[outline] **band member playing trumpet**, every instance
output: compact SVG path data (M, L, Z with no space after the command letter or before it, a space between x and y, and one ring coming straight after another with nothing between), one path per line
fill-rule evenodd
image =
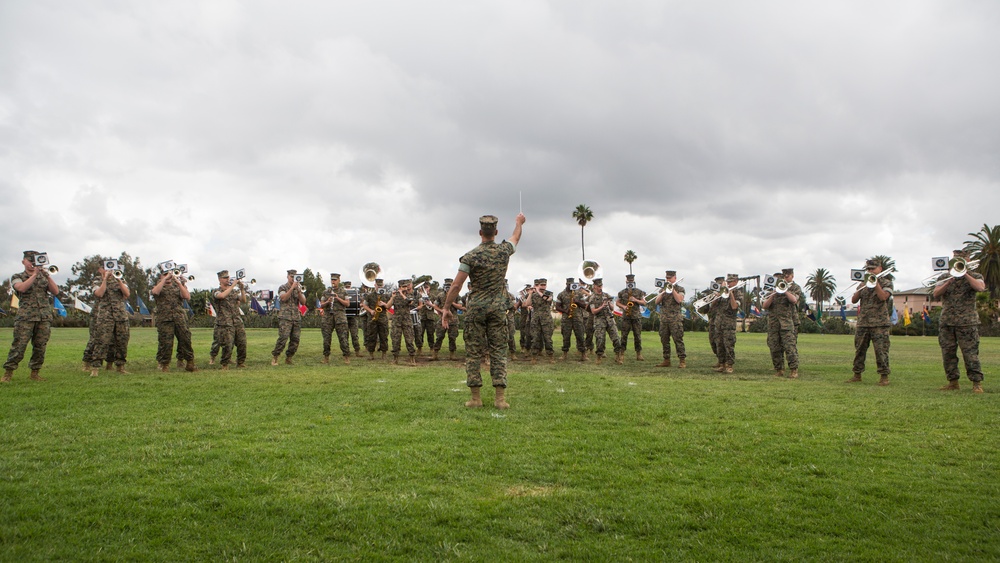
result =
M967 266L957 276L945 271L934 288L933 297L942 299L942 310L940 318L939 344L941 348L945 372L948 382L941 390L958 390L960 377L957 350L961 348L967 376L973 383L973 393L983 393L982 382L984 377L979 358L979 318L976 307L976 293L987 290L982 274L972 273ZM961 250L955 250L953 262L957 260L968 262L969 256L968 252Z
M410 311L418 306L418 302L412 294L412 281L408 279L403 279L398 282L397 290L389 297L388 305L393 311L391 332L392 344L393 364L398 364L398 359L401 349L401 339L405 339L406 346L409 356L409 365L415 365L414 326Z
M219 287L213 294L213 305L216 311L215 327L213 335L213 340L218 343L221 354L221 370L228 370L234 346L237 352L237 368L244 368L247 356L247 345L246 334L240 311L240 304L248 301L246 287L241 278L232 283L228 270L218 272Z
M851 300L852 303L859 303L857 317L855 340L856 352L853 365L854 377L846 381L850 383L862 381L861 375L864 371L866 356L869 345L873 345L878 372L880 376L879 386L889 385L890 367L889 363L890 333L891 322L890 307L893 284L890 276L879 276L883 271L883 265L877 259L870 259L866 261L867 276L873 278L873 287L868 287L868 283L860 282Z
M44 363L47 345L51 331L52 307L49 300L49 295L58 295L59 291L58 286L44 266L36 266L34 262L38 251L23 251L22 263L25 271L11 276L11 288L16 294L20 302L14 323L13 338L1 381L10 382L14 372L23 358L28 342L32 343L32 355L29 361L30 379L37 381L45 381L39 373Z
M728 297L722 296L712 303L718 306L715 317L717 341L716 346L719 367L714 370L720 373L733 373L735 360L736 326L737 315L741 302L739 298L741 292L737 287L740 277L736 274L727 274L725 283L728 289L723 288L723 294L728 293Z
M102 362L108 355L109 349L113 351L113 360L118 373L127 373L124 367L127 359L127 348L129 340L129 319L125 304L130 295L130 290L124 280L115 276L113 270L105 269L104 261L101 261L98 270L100 282L94 292L95 298L101 301L100 312L96 320L91 320L97 323L96 334L97 340L91 357L91 376L96 377Z
M320 305L325 314L321 323L321 328L323 339L323 363L328 364L331 351L332 333L336 332L345 364L350 364L350 349L348 319L345 308L351 303L347 298L346 290L340 286L340 273L331 273L330 286L324 293Z
M293 364L292 358L295 354L300 343L301 327L301 313L298 306L306 304L305 290L295 278L297 270L287 270L287 282L279 287L278 291L280 303L279 320L279 335L272 353L272 366L278 365L278 359L288 342L285 364Z
M656 367L671 367L671 355L670 342L673 342L679 362L678 368L686 368L686 353L683 339L684 332L682 306L685 296L685 289L677 284L676 271L668 270L665 274L665 284L655 299L655 303L659 308L659 332L663 353L663 361ZM670 291L666 291L669 285Z
M547 279L541 278L535 280L535 285L530 295L529 308L531 312L530 328L531 332L532 352L531 364L537 364L537 358L544 347L550 362L554 364L554 353L552 341L552 337L554 330L554 325L551 314L553 295L551 291L546 291Z
M370 355L369 360L374 360L374 354L377 344L383 360L388 350L388 306L386 299L383 279L379 278L374 280L375 286L365 297L362 306L366 310L368 321L365 336L365 346Z
M587 361L585 344L583 312L587 306L583 301L578 289L571 289L575 279L571 277L566 279L565 289L557 295L555 303L556 310L562 315L561 324L563 361L567 360L572 339L575 335L577 348L580 354L580 361Z
M635 276L629 273L626 277L626 288L618 292L617 306L623 310L621 339L623 353L627 348L628 335L632 331L637 361L643 361L641 336L642 328L641 324L642 318L640 306L646 306L645 292L637 288L634 281Z
M616 364L622 364L624 352L613 313L614 297L603 292L603 278L595 278L593 282L593 290L588 303L588 307L594 320L596 364L600 364L604 358L606 344L605 333L611 338Z
M768 329L767 340L776 377L784 377L784 366L786 358L790 372L789 378L794 379L798 377L797 328L798 307L802 296L802 290L794 281L794 269L785 267L780 273L775 275L781 288L770 292L761 305L762 308L768 311L767 322Z
M157 284L149 291L155 300L154 315L158 338L158 346L156 356L159 369L168 373L172 359L174 340L177 339L178 358L185 362L185 369L190 372L196 371L190 331L187 325L187 313L183 307L183 300L190 300L190 293L180 276L176 275L168 269L162 272Z

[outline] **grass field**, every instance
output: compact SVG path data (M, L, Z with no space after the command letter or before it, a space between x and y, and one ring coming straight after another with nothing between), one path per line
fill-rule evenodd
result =
M226 373L205 367L211 331L195 330L198 373L155 372L155 331L133 328L127 376L104 371L94 379L79 370L86 329L54 329L42 382L29 382L26 360L11 383L0 386L0 560L45 560L593 560L597 561L742 560L999 560L1000 556L1000 440L998 436L1000 339L982 340L986 394L975 396L963 375L961 392L936 391L945 382L936 338L893 338L891 386L877 387L872 353L863 384L846 384L854 351L851 337L801 335L802 379L773 379L763 334L738 335L736 374L715 375L705 333L687 334L689 370L655 368L661 351L656 334L644 333L646 362L636 362L630 348L625 365L512 363L507 411L465 408L464 370L459 362L421 363L414 368L364 360L321 365L321 334L306 329L296 366L268 365L276 331L250 331L250 368ZM492 405L492 389L482 395Z

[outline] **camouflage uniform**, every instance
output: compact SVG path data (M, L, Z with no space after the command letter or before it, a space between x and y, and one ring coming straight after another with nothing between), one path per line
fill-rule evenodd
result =
M984 377L979 358L979 328L980 322L976 306L976 292L965 278L954 279L942 292L942 312L940 318L939 344L941 348L946 377L950 381L957 382L960 378L957 350L961 348L967 376L970 380L977 383L982 382ZM983 276L977 273L969 273L974 279L982 280ZM944 280L951 275L945 272L939 279Z
M733 309L729 299L719 298L711 304L716 311L714 320L716 325L716 355L719 363L725 365L732 366L735 362L736 324L739 308ZM736 297L737 304L741 302L740 298L742 293L740 289L730 290Z
M447 333L449 344L449 351L453 353L457 350L457 340L459 333L459 326L457 321L449 323L449 327L445 329L442 324L440 316L439 316L437 324L435 341L432 349L435 351L440 351L445 337L445 333ZM435 303L439 308L443 308L446 300L446 292L441 292L435 299ZM451 313L457 316L458 310L452 305Z
M424 337L425 333L429 350L433 349L435 344L435 338L436 328L440 321L439 316L433 308L427 304L433 301L433 297L429 291L426 304L422 301L424 296L415 296L420 302L418 306L418 315L420 322L420 327L414 327L414 338L416 346L419 350L423 348Z
M630 296L642 299L647 294L638 288L629 289L627 288L620 291L617 297L620 302L627 305L623 308L621 339L622 351L626 351L629 332L632 332L636 354L641 353L642 349L641 335L642 329L641 323L642 319L641 310L641 305L636 303L628 313L627 304Z
M543 347L550 358L554 353L552 338L554 326L551 314L552 298L552 292L547 290L541 295L533 290L530 295L530 302L532 309L530 325L532 348L532 355L536 356L540 354Z
M218 342L221 352L221 365L226 366L230 364L234 346L237 351L237 365L245 364L247 353L247 347L246 334L239 306L241 299L241 291L236 287L224 298L220 298L216 295L224 290L220 288L213 296L213 305L217 314L215 322L214 340Z
M515 326L515 313L517 297L508 291L507 294L509 303L506 312L508 331L508 336L507 340L508 350L512 356L516 351L515 340L516 329Z
M332 298L335 296L347 300L347 294L343 286L338 286L336 290L331 287L326 289L322 296L322 301L331 301L323 307L324 315L321 324L321 330L323 338L323 357L328 357L331 353L332 336L335 331L338 338L340 349L344 358L350 358L349 324L345 306Z
M407 350L410 356L414 356L416 350L414 344L414 325L411 316L411 310L417 306L417 300L413 295L405 296L397 292L392 295L388 304L393 310L391 327L392 353L396 358L401 352L401 340L405 340Z
M100 300L95 300L95 302L91 309L89 323L89 338L83 354L83 362L88 366L91 364L93 352L97 342L96 333L97 324L96 320L99 314L100 304Z
M598 358L603 358L605 354L606 342L605 333L609 334L613 346L613 350L616 354L624 351L615 321L613 311L614 296L599 291L595 288L589 300L589 307L596 308L607 302L611 304L608 307L595 314L592 314L594 321L595 350Z
M509 307L508 295L505 289L505 278L510 257L516 250L512 243L506 240L500 243L493 241L484 242L461 257L459 270L467 273L472 287L466 313L466 363L467 387L479 387L483 385L480 368L482 358L488 354L493 387L507 388L507 357L505 347L507 339L507 328L506 311Z
M519 319L518 319L520 330L520 346L523 351L530 351L532 347L530 326L531 312L528 308L530 301L529 297L526 301L519 301L520 305L519 310Z
M378 350L384 353L389 350L388 341L388 311L385 310L378 314L377 320L374 315L369 314L367 326L365 333L365 342L367 351L373 354L378 344ZM375 311L377 303L381 298L384 302L385 295L379 295L375 289L373 289L365 295L365 301L369 308Z
M100 367L102 362L111 352L114 364L120 368L125 365L127 356L127 348L130 334L129 319L125 304L125 300L119 280L113 276L108 276L104 296L97 298L100 303L100 311L96 320L97 326L95 330L96 341L91 360L91 368Z
M292 358L297 351L300 342L301 328L301 315L298 298L301 290L297 288L290 293L288 302L281 304L279 312L279 335L272 353L273 358L280 355L284 350L286 353L286 359ZM287 282L279 287L278 296L288 291L292 284ZM285 351L286 341L287 343L287 351Z
M571 341L575 335L577 350L582 353L586 350L585 346L584 333L583 307L572 307L579 301L583 301L579 290L573 291L566 289L557 295L557 310L562 313L561 330L563 342L562 351L567 353L571 346Z
M178 281L163 285L158 295L154 296L155 300L155 308L154 312L158 338L158 347L156 355L157 364L166 365L171 363L173 352L174 339L177 339L178 359L185 361L194 360L190 329L187 325L187 314L183 307L180 287Z
M789 369L794 370L798 369L797 337L798 307L803 297L801 287L792 282L784 294L775 293L771 303L768 308L767 323L767 342L775 371L783 371L786 358ZM789 294L794 295L800 300L796 303L792 303L788 298Z
M857 379L864 372L866 356L870 344L874 346L877 369L880 376L887 377L890 373L889 358L891 317L890 312L891 296L893 285L892 280L887 276L879 279L882 289L890 294L885 301L880 300L874 288L862 287L860 291L855 338L856 353L853 365L853 371Z
M46 273L39 273L28 291L16 292L20 303L15 317L12 343L4 368L6 372L16 370L25 353L28 342L32 343L32 354L28 364L31 371L40 370L44 362L47 344L51 331L52 309L47 286L49 278ZM20 283L31 277L27 272L21 272L12 276L11 281L12 291L14 283Z
M595 334L594 317L590 312L589 307L585 307L582 316L584 324L585 344L586 351L594 351L594 332ZM584 301L589 301L589 297L585 296Z
M662 346L663 360L669 362L671 354L670 344L672 339L679 360L686 360L686 351L683 338L684 332L682 304L677 302L672 293L664 295L659 304L659 334ZM681 294L685 292L684 287L674 284L674 291Z

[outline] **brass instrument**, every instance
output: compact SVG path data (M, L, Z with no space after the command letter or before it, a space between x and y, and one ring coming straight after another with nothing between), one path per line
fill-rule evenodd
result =
M894 266L878 274L866 273L864 279L864 283L867 288L874 288L880 278L895 271Z
M363 286L369 288L374 288L376 279L385 277L383 270L378 263L370 262L363 265L359 271L359 277Z
M39 268L51 275L60 272L57 266L50 264L47 254L43 252L35 255L33 259L33 265L37 268Z
M113 270L113 276L117 279L121 280L124 276L124 272L119 269L115 269L117 270Z
M383 311L383 307L377 304L374 310L375 311L372 317L372 321L377 321Z
M578 267L578 277L582 280L588 283L593 283L593 279L603 278L603 269L598 262L591 260L583 260Z
M967 261L963 258L955 258L950 263L949 273L952 278L960 278L965 276L968 271L977 268L979 264L978 260Z
M729 299L731 292L736 290L740 288L746 284L746 280L740 280L735 286L729 287L728 285L722 286L719 292L718 299Z

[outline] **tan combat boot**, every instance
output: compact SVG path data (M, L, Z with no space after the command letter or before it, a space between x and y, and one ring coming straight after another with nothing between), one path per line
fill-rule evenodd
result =
M184 369L189 372L194 372L198 371L198 369L195 365L195 363L193 359L189 360L187 360L186 365L185 363Z
M555 362L555 358L554 353L549 353L548 356L549 362L550 364L554 364Z
M774 377L784 377L784 370L782 369L777 369L775 372Z
M683 369L687 367L686 363L686 359L680 359L678 368Z
M661 363L656 365L656 367L671 367L671 361L669 358L665 358Z
M495 389L495 399L494 406L498 409L507 409L511 406L505 401L505 388L497 386L493 389Z
M616 358L616 363L619 365L623 365L624 353L624 351L621 351L617 353Z
M537 363L537 355L533 353L531 356L530 363L532 365L536 365Z
M393 354L392 364L398 365L398 354Z
M636 360L639 361L644 361L644 358L641 352L642 351L637 351L636 354Z
M888 386L889 384L889 377L886 375L882 375L878 383L879 386Z
M330 362L329 357L330 359L329 355L324 355L323 360L320 362L323 364L329 364Z
M177 358L177 367L179 368L183 368L184 366L184 361L179 358Z
M586 362L588 359L587 352L585 349L581 354L580 361L582 362Z
M215 356L210 356L210 358L208 364L209 365L214 365L215 363Z
M350 357L348 356L344 356L344 361L345 365L350 365Z
M82 364L82 371L85 372L89 372L91 368L90 367L89 363L87 361L83 361Z
M465 406L471 408L482 407L483 405L481 398L481 387L471 387L471 399L465 403Z
M563 351L562 356L562 361L567 361L568 357L568 351Z
M165 372L169 372L169 365L167 364L158 364L158 369L162 372L167 373Z
M455 361L456 359L455 352L453 351L449 351L449 360L451 361Z
M45 381L46 379L40 376L38 368L34 370L31 370L29 378L32 380L39 381Z
M938 390L945 391L949 391L953 390L957 391L960 390L959 380L949 380L947 384Z
M3 383L11 382L12 377L13 373L13 370L7 369L2 377L1 379L0 377L0 382L5 382Z
M125 366L123 365L116 365L116 371L121 374L130 374L130 372L126 371Z
M603 357L600 353L596 356L595 365L601 365Z
M273 366L277 366L278 364L278 362L279 356L275 355L273 355L271 365Z
M220 368L221 371L229 371L229 369L230 369L228 364L222 364Z
M381 359L384 360L386 359L387 353L386 351L382 351L381 354Z
M244 369L247 367L245 363L238 363L237 368L238 369Z
M725 364L720 363L715 367L714 366L713 371L720 373L724 373L726 368Z
M437 350L433 350L432 352L431 361L438 361L438 357L439 351Z
M980 394L984 393L984 391L982 386L982 382L974 382L973 385L973 393Z
M375 360L374 351L370 351L369 354L369 358L367 358L371 361Z
M293 361L292 357L286 355L285 362L285 364L290 365L294 365L294 361Z
M716 370L722 366L722 364L718 362L712 366L711 369Z
M99 374L99 368L91 368L90 373L90 377L97 377Z
M724 373L729 374L735 373L734 372L734 368L733 364L726 364L725 366Z
M416 351L416 355L418 356L422 356L422 347L418 347Z
M789 376L790 379L796 379L800 376L799 375L797 368L791 370L791 372Z
M845 383L855 383L860 382L862 381L861 374L857 373L855 373L853 377L851 379L845 380Z
M416 366L416 356L411 354L409 357L409 365L412 366Z

